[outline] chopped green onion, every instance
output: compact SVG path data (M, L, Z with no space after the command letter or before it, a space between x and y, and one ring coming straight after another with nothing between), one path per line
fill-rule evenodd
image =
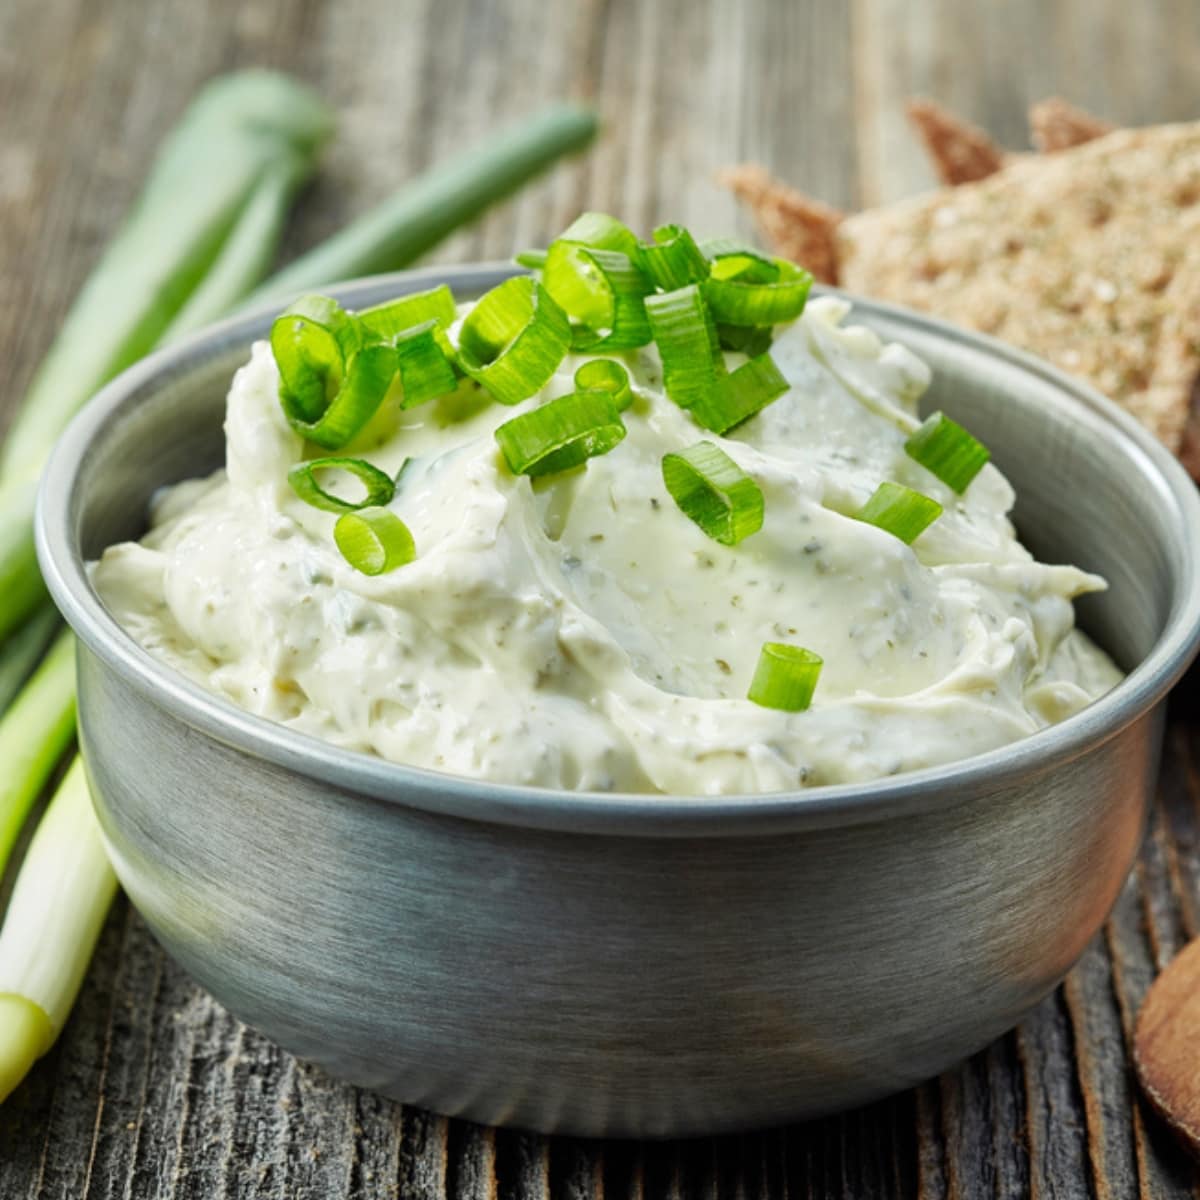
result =
M343 514L335 524L334 537L339 550L347 562L355 569L368 576L376 576L387 573L413 560L416 556L415 546L410 530L389 508L373 507Z
M804 269L783 259L776 259L772 264L773 272L765 272L760 258L743 255L730 255L714 260L710 277L702 285L704 297L717 321L741 326L772 326L798 317L804 308L814 278Z
M644 298L650 289L644 277L627 255L619 251L596 248L577 244L564 238L554 240L549 248L541 279L548 292L567 314L583 327L575 331L573 349L587 350L599 347L622 349L645 345L651 341L651 329L647 318Z
M418 326L433 322L441 329L448 329L457 317L456 303L450 288L445 284L432 289L407 295L358 312L357 319L364 330L375 340L391 341Z
M342 384L347 359L359 349L362 343L361 333L353 318L333 299L320 295L309 295L300 298L273 322L270 338L273 354L281 377L281 388L287 393L292 412L301 420L314 421L318 419Z
M394 496L395 484L389 475L364 460L347 457L323 457L296 464L288 472L288 481L296 495L311 506L325 511L341 513L388 504ZM359 480L366 490L366 494L359 502L347 501L325 490L316 480L316 471L343 470Z
M762 527L764 506L761 489L727 454L711 443L702 441L682 451L665 455L662 461L662 473L665 486L680 509L710 537L724 545L735 545Z
M726 350L742 352L750 357L755 357L768 351L773 341L773 326L742 326L718 322L716 326L720 346Z
M571 345L571 328L567 316L542 285L526 275L505 280L481 298L464 321L460 333L459 361L466 373L487 389L498 402L513 405L537 393L551 379Z
M69 631L61 634L42 663L0 721L0 761L5 765L0 780L0 869L2 873L30 810L74 736L75 700L75 642Z
M823 659L812 651L784 643L767 642L763 645L753 679L747 694L749 699L760 706L786 711L799 712L809 708L823 664Z
M722 260L738 260L734 262L726 262L722 269L722 276L726 278L737 276L745 281L765 282L776 278L775 260L746 243L734 238L724 237L704 240L699 247L702 253L714 264Z
M519 253L514 256L515 263L532 271L538 271L544 267L547 256L546 250L530 249Z
M590 211L581 214L557 239L596 249L616 251L631 259L636 257L639 241L628 227L608 214Z
M626 431L616 406L607 392L593 390L566 395L500 425L495 431L495 437L512 473L534 477L564 471L579 465L589 458L609 452L625 437Z
M281 375L280 400L285 416L295 430L314 443L331 450L337 450L353 438L374 415L386 395L397 372L398 356L396 348L382 342L364 344L364 328L330 298L314 295L301 298L272 323L271 345Z
M708 278L710 264L687 229L674 223L657 227L653 233L653 243L644 243L639 246L635 262L653 283L662 291L671 291Z
M48 1050L64 1026L82 982L117 887L94 812L81 760L76 758L39 823L16 879L0 933L0 1103L13 1092L37 1059Z
M928 470L957 493L962 494L990 459L990 451L964 428L940 412L935 412L905 441L905 449L909 456Z
M690 410L693 417L705 428L722 435L759 411L788 390L789 384L769 355L763 354L744 363L730 374L719 379L708 394L697 401Z
M622 365L610 359L592 359L580 366L574 376L575 389L579 392L595 391L606 393L618 411L623 411L631 405L633 397L628 373Z
M453 350L443 330L436 321L431 320L397 336L394 344L402 388L401 406L405 409L412 408L453 391L457 388L459 379L452 362Z
M938 502L918 492L893 482L886 482L881 484L862 508L854 515L856 519L879 527L907 544L911 544L920 534L942 514L943 508Z
M664 391L681 408L690 408L709 393L717 379L725 370L712 317L698 286L694 284L671 292L648 296L645 303L653 335L663 363Z

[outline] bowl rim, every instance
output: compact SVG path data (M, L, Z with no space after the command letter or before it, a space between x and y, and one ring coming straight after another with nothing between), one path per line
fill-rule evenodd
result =
M495 783L392 762L336 746L242 710L151 656L109 615L88 581L81 557L74 552L70 516L72 491L93 437L130 396L232 347L263 335L280 302L257 305L151 354L113 379L74 418L47 460L38 494L35 524L38 559L51 595L85 648L125 681L192 728L238 750L352 793L425 811L480 821L569 832L643 836L720 836L773 833L889 819L975 799L1062 766L1109 740L1151 710L1183 673L1200 648L1200 537L1186 537L1187 530L1200 535L1200 492L1174 457L1143 427L1089 385L1006 343L912 311L826 287L813 291L846 299L854 310L950 342L1034 376L1086 410L1107 435L1119 430L1127 450L1145 459L1140 468L1170 503L1188 553L1176 567L1176 581L1166 625L1149 654L1112 690L1077 714L1015 742L969 758L862 784L836 784L776 793L749 793L721 796L583 792ZM445 282L463 292L478 292L521 270L507 263L481 263L392 272L323 288L351 307Z

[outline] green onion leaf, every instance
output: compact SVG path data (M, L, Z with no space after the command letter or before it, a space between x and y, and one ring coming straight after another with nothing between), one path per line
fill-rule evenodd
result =
M409 409L451 392L457 388L459 378L452 361L453 350L438 322L432 320L398 335L395 341L395 348L402 387L402 408Z
M639 246L635 262L652 283L663 291L672 291L707 278L710 271L710 264L687 229L679 225L669 224L656 228L653 233L653 243L644 243Z
M897 483L887 482L881 484L863 507L854 515L856 519L879 527L907 544L911 544L920 534L942 514L943 508L937 501Z
M908 455L931 472L957 493L962 494L990 459L990 451L964 428L940 412L935 412L905 441L905 449Z
M460 331L459 361L465 372L488 390L499 403L513 405L537 393L553 375L572 344L569 319L543 286L527 276L512 277L485 294L466 317Z
M651 290L644 277L627 255L622 252L579 245L563 237L554 241L549 248L541 277L545 288L566 313L584 328L576 328L572 348L585 351L599 347L621 349L645 345L651 341L651 329L646 313L644 297Z
M718 322L716 326L720 346L726 350L741 352L750 357L755 357L768 351L773 341L773 326L742 326Z
M663 363L664 391L681 408L690 408L709 393L717 379L725 370L712 317L697 285L693 284L670 292L648 296L645 303L653 335Z
M414 560L416 555L414 542L410 531L400 518L388 508L374 506L343 514L335 525L334 538L339 550L345 559L354 569L368 576L376 576L387 573Z
M733 545L762 528L764 506L761 489L728 455L711 443L702 441L682 451L665 455L662 461L662 473L665 486L680 509L710 537L724 545Z
M628 373L622 365L610 359L592 359L580 366L574 376L575 389L579 392L604 392L618 411L623 411L631 405L633 397Z
M813 277L801 267L782 259L773 260L770 269L764 268L761 256L731 253L713 261L711 276L702 285L704 296L717 322L744 326L770 326L795 319L804 310Z
M390 341L418 326L433 322L441 329L448 329L457 317L456 303L450 288L445 284L432 289L404 296L361 311L356 315L360 324L373 340Z
M533 477L560 472L578 466L589 458L609 452L625 437L626 431L615 404L607 392L594 390L566 395L500 425L495 431L495 437L511 471Z
M719 379L709 393L696 402L690 410L692 416L705 428L722 435L759 411L788 390L789 384L767 353L743 363L730 374Z
M288 473L288 482L298 497L313 507L326 511L342 513L369 507L388 504L394 496L395 486L390 476L364 460L347 457L323 457L296 464ZM321 487L316 478L316 471L340 470L349 473L359 480L366 490L366 495L358 502L344 500Z
M753 679L747 694L749 699L760 706L786 711L797 712L809 708L823 664L823 659L812 651L784 643L767 643L763 645Z

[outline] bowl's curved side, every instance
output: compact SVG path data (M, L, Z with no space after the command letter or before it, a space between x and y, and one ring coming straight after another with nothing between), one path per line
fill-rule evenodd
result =
M1060 979L1108 913L1137 848L1160 729L1151 713L1075 765L999 789L985 801L888 821L780 835L654 839L528 830L431 813L336 789L194 732L83 649L80 658L81 735L103 832L124 887L163 943L222 1003L288 1049L349 1080L446 1113L551 1132L609 1136L677 1136L786 1122L854 1105L925 1078L996 1037Z

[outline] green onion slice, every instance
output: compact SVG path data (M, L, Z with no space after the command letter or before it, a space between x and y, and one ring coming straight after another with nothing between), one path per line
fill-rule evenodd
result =
M744 363L728 375L719 379L709 393L698 400L689 411L694 419L707 429L722 435L752 416L788 390L789 384L769 355L763 354Z
M446 350L448 344L444 331L436 320L430 320L397 336L395 340L395 348L402 387L402 407L408 409L454 391L458 385L458 375Z
M907 544L911 543L943 513L942 505L931 498L894 482L886 482L881 484L863 507L855 514L855 518L883 529Z
M610 215L598 212L589 211L581 214L560 236L558 240L568 242L595 249L616 251L631 259L637 256L638 240L629 228Z
M547 251L540 249L530 249L519 253L514 256L515 263L532 271L537 271L543 269L547 255Z
M393 497L395 489L394 481L384 472L364 460L337 456L317 458L296 464L288 472L288 482L298 497L313 507L326 511L341 513L388 504ZM331 470L344 471L358 479L366 490L365 498L356 502L346 500L325 490L317 481L316 472Z
M457 318L456 303L450 288L445 284L432 289L404 296L358 312L357 318L364 330L377 340L391 341L418 326L433 322L442 329L448 329Z
M747 694L749 699L760 706L792 712L804 711L810 706L823 664L823 659L813 651L784 643L767 642L763 645L753 679Z
M610 451L625 437L626 431L612 398L605 392L595 390L568 394L500 425L495 431L495 437L512 472L533 477L560 472L578 466L587 459Z
M905 449L909 456L930 471L955 492L962 494L990 459L990 451L964 428L939 411L931 415L905 442Z
M662 473L665 486L680 509L710 537L724 545L735 545L762 527L764 506L761 489L729 456L710 442L702 441L677 453L668 453L662 459Z
M601 392L606 394L618 411L625 411L632 403L633 397L628 373L622 365L610 359L592 359L580 366L574 376L575 389L579 392Z
M273 322L270 338L271 346L281 376L281 392L287 395L286 409L299 420L314 421L318 419L341 384L347 360L361 345L359 327L337 302L327 297L313 294L301 297Z
M387 573L413 560L416 556L415 545L410 531L395 513L384 507L370 507L343 514L334 527L334 538L339 550L345 559L354 569L368 576L376 576Z
M673 291L647 297L645 303L651 327L663 364L664 388L668 396L682 408L690 408L709 393L717 379L725 370L712 317L697 285L693 284Z
M719 322L716 326L720 346L726 350L742 352L750 357L755 357L768 351L773 341L773 328L769 326L742 326Z
M646 345L652 338L643 298L650 289L644 277L627 255L619 251L588 247L560 238L550 245L542 274L543 285L554 299L583 329L576 327L573 349L586 350L602 346L615 349Z
M710 271L710 264L687 229L679 225L669 224L656 228L653 233L653 243L644 243L639 246L635 261L640 269L655 286L665 291L672 291L707 278Z
M497 401L511 406L538 392L554 374L571 345L571 327L566 315L541 284L526 275L506 280L481 298L463 322L460 333L459 363L466 373L486 388Z
M364 344L363 327L329 298L314 295L303 297L273 322L271 344L281 376L280 403L291 426L307 439L327 449L336 450L352 439L372 417L389 390L398 366L395 348L381 343Z
M804 309L813 280L811 274L800 267L783 259L774 259L766 269L761 256L739 253L718 257L713 263L710 277L702 284L704 296L718 322L744 326L770 326L795 319Z

